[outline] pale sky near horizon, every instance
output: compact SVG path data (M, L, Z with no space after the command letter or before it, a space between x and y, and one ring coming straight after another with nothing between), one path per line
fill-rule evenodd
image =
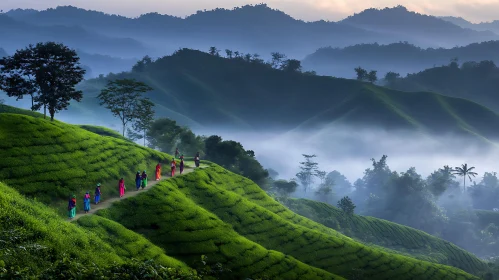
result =
M281 10L296 18L310 21L322 19L336 21L368 8L377 8L392 7L399 4L405 6L410 10L425 14L440 16L459 16L476 23L495 20L499 20L499 0L270 0L264 1L256 0L0 0L0 8L5 11L16 8L30 8L40 10L61 6L70 5L86 9L101 11L112 14L118 14L131 17L150 12L155 12L183 17L194 13L198 10L219 8L231 8L248 4L267 3L270 7Z

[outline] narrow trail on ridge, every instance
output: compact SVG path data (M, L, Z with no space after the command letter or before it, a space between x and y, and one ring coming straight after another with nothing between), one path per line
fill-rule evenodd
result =
M135 182L130 186L124 185L127 187L125 193L123 197L114 197L107 199L103 200L97 205L93 203L93 198L92 196L90 210L88 213L84 213L82 206L77 207L77 213L73 219L66 219L70 222L75 221L84 216L91 215L99 210L109 208L114 202L123 200L137 195L148 191L157 184L163 181L167 180L172 178L169 171L167 175L163 174L160 176L163 178L158 181L149 179L148 184L144 189L140 189L137 191L135 186ZM178 167L174 177L182 176L189 173L193 172L196 168L192 167L185 167L183 171L182 175L180 175ZM152 178L155 178L155 175L153 174ZM203 166L198 168L204 168Z

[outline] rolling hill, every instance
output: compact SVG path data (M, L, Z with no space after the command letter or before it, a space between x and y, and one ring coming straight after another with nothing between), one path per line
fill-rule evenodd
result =
M213 164L185 175L162 181L148 191L115 203L108 208L78 220L76 224L64 222L55 212L40 203L23 197L3 183L54 207L65 208L57 202L57 192L64 196L69 192L80 193L96 182L92 170L99 171L100 183L137 168L137 164L145 164L148 158L159 158L168 156L113 137L99 135L75 126L17 113L0 113L0 139L3 164L0 168L0 195L1 211L10 214L1 216L2 228L10 227L15 230L22 226L27 230L26 240L42 244L52 255L52 260L59 260L65 251L83 266L95 261L101 270L113 272L116 267L112 262L126 266L131 258L152 259L159 263L188 272L190 264L202 255L232 270L230 279L246 277L269 277L273 279L351 279L355 277L367 277L359 279L479 279L456 268L420 260L362 244L334 230L292 212L268 196L253 182ZM42 271L47 261L31 254L27 258ZM25 263L24 259L13 259L2 256L5 267ZM52 176L43 176L37 168L50 170ZM105 196L110 196L111 188L103 183ZM483 270L470 272L478 275L486 271L486 263L481 263ZM121 156L130 154L138 158L133 161ZM469 264L480 270L480 262ZM68 169L72 163L80 169ZM106 262L97 262L96 258L104 258ZM92 245L85 240L96 240ZM106 265L114 268L107 270ZM46 200L50 196L55 200Z
M445 65L429 68L386 83L387 86L394 89L406 91L431 91L454 97L465 98L486 106L494 110L499 110L499 100L496 93L499 85L499 69L493 61L487 60L482 61L467 61L448 63Z
M130 58L141 57L151 51L141 43L133 39L127 37L123 38L102 35L95 32L89 31L79 26L73 25L60 25L42 26L16 20L5 14L0 14L0 32L2 35L2 47L9 53L13 53L17 49L23 48L30 44L35 44L39 42L52 41L60 42L72 48L82 50L88 53L96 53L104 55L108 55L126 57Z
M346 218L341 210L328 204L304 199L290 199L284 204L291 210L312 220L339 231L348 236L365 244L376 245L390 249L400 253L410 255L423 260L441 263L461 268L466 271L480 271L484 269L484 265L482 261L473 255L449 242L435 237L422 231L381 219L356 215Z
M497 33L495 34L499 33L499 20L495 20L491 22L487 22L473 23L465 19L460 17L448 16L444 16L439 18L449 22L462 27L479 31L491 31Z
M300 128L311 130L335 124L351 124L389 129L406 129L434 133L459 133L493 139L497 138L499 119L496 113L482 106L464 99L454 98L428 92L401 92L357 81L323 76L313 76L301 73L276 70L262 63L248 62L241 59L228 59L193 50L184 49L151 63L141 72L133 72L111 75L108 79L125 78L133 78L143 81L156 89L148 95L156 105L158 115L170 117L194 129L206 127L228 127L253 130L260 129L271 129L290 130ZM107 79L94 79L83 84L84 100L74 108L79 114L99 115L96 97L106 83ZM253 109L258 107L258 115ZM101 119L105 119L108 115L102 115Z
M452 59L457 58L461 61L478 61L489 60L499 63L499 41L487 41L489 42L475 43L464 46L447 49L441 48L421 48L415 45L403 42L385 45L373 44L363 44L341 48L322 48L307 56L302 62L305 69L309 70L313 70L320 74L347 78L351 78L355 77L354 68L360 66L366 69L372 69L377 70L378 77L383 77L386 73L391 71L404 75L417 72L439 65L448 65Z

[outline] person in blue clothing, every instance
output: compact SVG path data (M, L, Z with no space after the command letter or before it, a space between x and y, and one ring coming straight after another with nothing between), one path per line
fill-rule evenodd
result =
M98 183L95 190L95 204L98 204L100 201L101 193L101 191L100 187L101 185L102 184Z
M140 189L142 181L142 178L139 170L138 172L137 170L135 182L136 183L136 187L137 191Z
M88 191L87 191L85 195L83 200L84 208L85 213L88 213L90 210L90 195Z

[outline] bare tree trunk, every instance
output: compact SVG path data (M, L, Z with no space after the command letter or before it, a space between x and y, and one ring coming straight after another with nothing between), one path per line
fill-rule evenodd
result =
M465 181L466 177L464 175L464 184L463 193L467 192L466 191L466 184L465 186L466 179Z
M44 104L44 119L46 119L46 104Z
M125 125L123 122L122 136L124 137L125 136L124 131L125 133Z
M34 97L32 93L31 95L31 104L32 104L31 109L33 112L34 102Z
M146 132L144 128L143 134L144 144L144 148L146 145L146 140L145 136Z

